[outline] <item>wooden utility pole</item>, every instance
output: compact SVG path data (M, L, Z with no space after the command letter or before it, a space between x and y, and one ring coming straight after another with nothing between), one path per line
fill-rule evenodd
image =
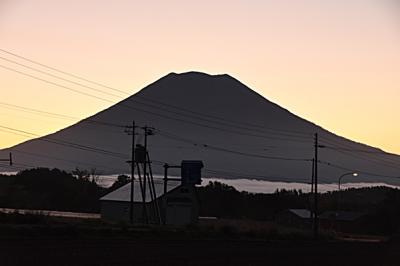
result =
M146 184L146 179L148 178L147 173L147 164L151 162L148 161L147 154L147 138L149 135L153 135L153 129L155 129L147 126L147 125L142 128L144 131L144 148L145 154L143 168L143 211L146 212L146 189L147 191ZM148 217L149 216L145 215L145 220L147 224L148 222ZM149 188L151 194L151 189L149 186Z
M312 228L313 228L314 214L312 203L312 198L314 195L314 177L315 165L315 161L313 157L312 162L311 180L311 191L308 203L309 203L310 215L310 219Z
M168 169L171 168L180 169L183 167L180 165L170 165L166 163L164 165L164 195L168 194L167 193L168 180L169 181L182 181L182 179L180 178L168 178ZM164 213L163 222L164 226L166 224L167 216L167 209L168 211L166 199L164 197Z
M318 214L318 150L319 146L318 141L318 133L315 133L315 137L314 150L315 153L314 158L314 212L314 219L313 224L314 238L318 238L319 233Z
M131 184L130 203L130 221L132 225L134 221L134 216L133 212L134 206L134 185L135 177L134 179L135 165L135 121L133 121L132 124L132 138L131 157Z
M312 161L312 165L311 180L311 194L315 193L314 192L314 177L315 165L315 161L313 157Z
M131 159L130 163L131 167L131 178L130 197L130 209L129 207L130 213L130 223L133 224L134 220L134 210L133 212L134 206L134 182L135 162L135 121L133 121L132 124L132 126L127 127L126 132L131 135L132 135L132 140L131 155Z
M146 212L146 192L146 186L147 168L147 160L146 155L143 167L143 211ZM147 153L147 126L146 126L142 129L144 129L144 146L145 154ZM146 213L145 218L146 223L147 225L149 221L148 220L147 214Z

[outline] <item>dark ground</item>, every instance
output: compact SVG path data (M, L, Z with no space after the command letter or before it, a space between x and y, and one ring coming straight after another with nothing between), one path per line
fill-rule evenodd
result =
M95 220L50 217L42 215L3 214L3 224L0 223L0 266L15 265L65 266L86 265L100 266L117 265L215 265L222 266L239 265L243 266L250 265L350 265L354 266L361 265L400 265L400 238L389 237L345 235L339 236L321 232L321 239L317 241L313 240L310 231L301 231L263 222L238 220L217 220L205 221L196 226L181 228L139 225L131 226L124 224L110 224ZM338 237L353 237L364 242L338 240ZM368 239L376 242L367 242Z
M0 240L0 265L150 265L284 265L399 265L400 243L396 242L378 243L366 243L325 241L317 242L309 240L305 241L267 241L245 240L187 240L161 239L95 238L76 239L70 238L37 238L14 238L10 239L4 238Z

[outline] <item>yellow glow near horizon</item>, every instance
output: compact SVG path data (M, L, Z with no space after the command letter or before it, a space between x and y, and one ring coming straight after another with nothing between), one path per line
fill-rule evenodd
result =
M100 1L2 0L0 4L0 47L64 70L104 83L133 94L148 84L171 72L201 71L213 74L228 73L269 99L296 114L317 124L339 135L389 151L400 153L400 123L398 123L400 87L400 37L398 16L400 9L395 0L335 0L319 1L315 0L249 1L242 0L200 1ZM102 110L111 104L67 91L0 68L1 92L1 101L83 118ZM73 122L31 115L0 108L0 124L25 130L43 135L65 127ZM0 131L0 149L29 139ZM0 59L0 64L28 72L33 72ZM12 59L0 51L0 56Z

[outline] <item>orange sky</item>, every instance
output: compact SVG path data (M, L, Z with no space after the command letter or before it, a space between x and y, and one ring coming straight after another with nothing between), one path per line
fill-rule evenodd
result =
M288 0L274 1L270 0L170 1L148 1L0 0L0 48L12 51L38 61L132 93L170 72L202 71L212 74L227 73L237 78L264 96L295 113L340 135L390 151L400 153L399 97L400 93L400 9L395 0ZM0 101L83 118L105 108L111 104L80 95L0 68L1 96ZM13 111L0 106L0 124L46 135L73 122ZM0 147L6 147L27 139L0 131ZM12 67L29 73L33 72L0 59L0 65ZM14 58L0 51L0 57Z

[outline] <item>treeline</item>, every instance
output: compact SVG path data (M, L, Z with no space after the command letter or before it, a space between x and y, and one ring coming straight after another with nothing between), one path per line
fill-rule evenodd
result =
M221 218L226 218L262 220L274 220L281 211L288 209L312 209L313 203L313 195L310 193L304 193L300 190L278 190L272 194L258 194L246 192L240 192L231 186L217 182L210 182L207 186L198 188L198 194L200 202L200 212L201 216L211 216ZM377 233L397 233L400 228L400 190L387 187L365 187L367 188L347 189L343 191L337 191L320 194L318 207L320 212L342 210L358 212L365 214L365 218L369 228Z
M128 176L121 175L109 189L97 185L98 176L93 170L89 171L76 169L70 173L56 169L39 168L22 171L15 175L0 175L0 207L4 208L53 210L83 212L100 212L99 198L108 193L126 184L130 181ZM271 194L240 192L233 187L219 182L210 182L207 186L199 187L197 191L200 203L200 215L225 218L261 220L274 220L278 213L287 209L310 209L313 205L313 196L309 193L304 193L300 190L279 190ZM396 231L400 224L400 190L386 187L368 187L370 188L349 189L339 192L337 191L319 194L319 211L344 210L362 212L368 215L368 219L376 228L392 232Z
M211 182L206 186L198 188L198 193L200 204L200 212L201 216L209 216L221 218L239 218L259 220L272 220L275 214L282 210L290 208L308 208L309 201L308 199L308 195L299 190L279 190L272 194L267 194L243 192L237 191L234 187L218 182Z
M96 183L97 177L94 172L78 169L70 173L56 169L38 168L36 169L24 170L15 175L0 175L0 207L22 209L37 209L84 212L98 212L100 207L99 198L107 192L107 189L100 186Z

